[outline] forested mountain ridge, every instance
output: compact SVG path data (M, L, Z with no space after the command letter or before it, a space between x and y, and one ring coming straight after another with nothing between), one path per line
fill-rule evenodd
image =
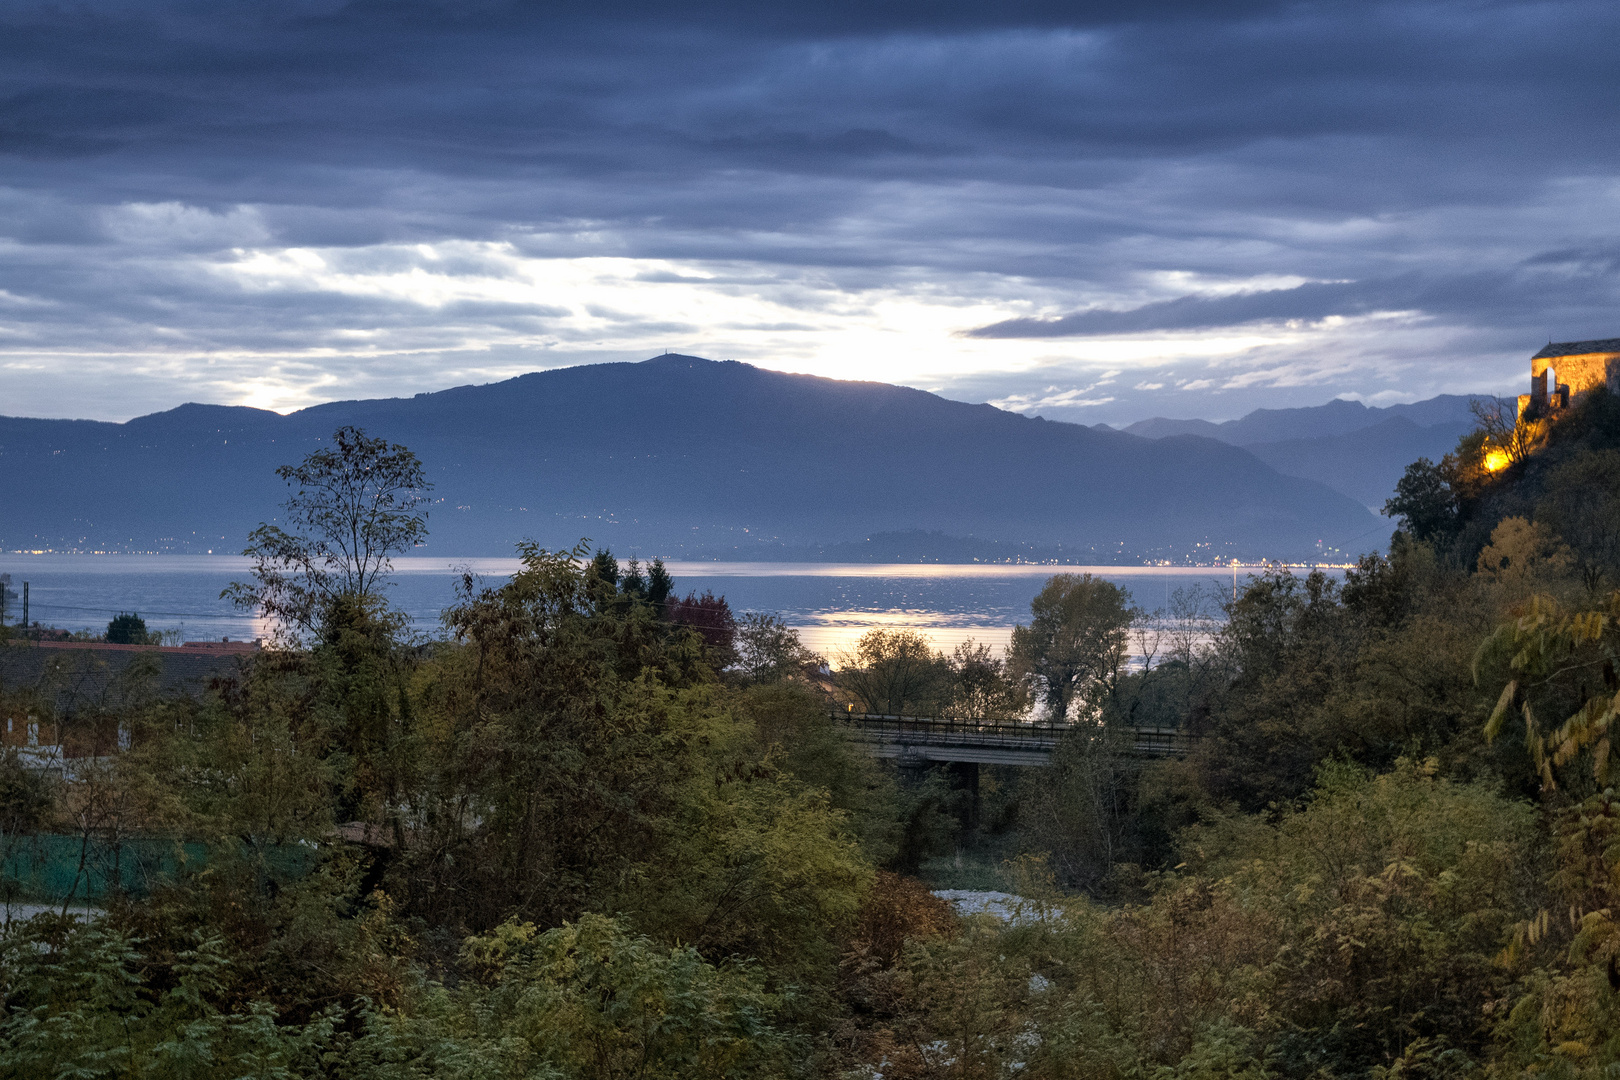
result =
M8 478L0 547L186 551L233 550L282 495L273 467L297 459L346 423L416 450L436 485L431 549L451 555L504 554L522 536L560 547L586 535L626 552L765 558L805 546L858 542L875 533L933 532L987 543L1062 546L1083 562L1207 553L1294 558L1374 532L1379 522L1360 506L1316 483L1282 476L1245 450L1193 436L1156 440L1026 417L903 387L777 373L742 364L668 354L642 363L570 367L407 398L335 402L284 415L248 408L190 404L122 423L0 418L0 464Z

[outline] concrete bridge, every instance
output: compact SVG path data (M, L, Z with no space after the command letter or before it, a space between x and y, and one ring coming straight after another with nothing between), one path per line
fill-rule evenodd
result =
M944 717L932 718L859 713L833 713L835 720L845 725L855 739L869 745L875 755L917 764L932 763L1050 766L1052 753L1062 736L1073 729L1070 725L1026 723L1006 720L976 720ZM1130 751L1133 755L1155 757L1187 753L1195 743L1195 738L1175 728L1130 728Z

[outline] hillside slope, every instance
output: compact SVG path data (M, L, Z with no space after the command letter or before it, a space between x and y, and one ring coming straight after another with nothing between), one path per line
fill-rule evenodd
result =
M734 363L671 355L639 363L565 368L408 398L335 402L284 416L255 409L190 404L123 423L0 418L0 467L7 479L0 547L236 551L249 528L272 517L283 492L273 467L299 459L339 425L354 424L416 450L436 484L431 549L453 555L506 554L521 536L558 546L586 536L624 551L692 556L768 557L780 546L858 541L870 533L921 530L986 540L1062 546L1080 557L1182 556L1211 550L1248 556L1293 557L1364 534L1378 522L1351 500L1316 483L1282 476L1246 451L1214 440L1180 436L1156 440L1035 419L902 387L783 374Z

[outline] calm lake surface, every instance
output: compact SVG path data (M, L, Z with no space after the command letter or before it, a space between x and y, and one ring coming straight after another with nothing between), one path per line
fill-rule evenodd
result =
M1231 593L1231 568L1010 565L877 564L668 562L679 593L712 591L726 596L734 611L776 612L799 631L806 645L826 655L848 645L874 627L917 629L947 651L967 638L1004 646L1015 623L1028 620L1029 602L1051 574L1089 572L1128 589L1139 606L1149 611L1164 607L1175 589L1194 586ZM24 580L30 584L30 618L63 628L101 630L120 611L137 611L152 630L180 629L185 640L255 638L267 632L258 619L235 610L218 595L231 581L248 579L248 560L235 556L0 555L0 574L9 574L19 598ZM459 568L468 567L494 585L519 568L516 559L454 559L413 556L396 560L391 602L410 615L419 633L438 633L441 611L452 603ZM7 623L20 619L20 600L7 602ZM1239 581L1258 567L1238 570Z

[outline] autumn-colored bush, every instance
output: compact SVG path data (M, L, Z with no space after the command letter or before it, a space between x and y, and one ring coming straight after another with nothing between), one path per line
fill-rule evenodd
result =
M857 917L857 921L846 950L846 955L873 960L884 966L890 966L898 960L907 939L926 939L947 936L956 931L959 921L951 905L928 890L927 886L917 879L879 870Z
M908 1002L910 995L902 972L897 970L909 942L936 941L957 935L961 923L949 903L933 894L917 879L886 871L877 871L844 949L841 966L843 998L852 1011L829 1035L836 1054L846 1065L873 1065L887 1077L898 1078L924 1075L921 1062L904 1032L895 1031L894 1021L916 1011Z

